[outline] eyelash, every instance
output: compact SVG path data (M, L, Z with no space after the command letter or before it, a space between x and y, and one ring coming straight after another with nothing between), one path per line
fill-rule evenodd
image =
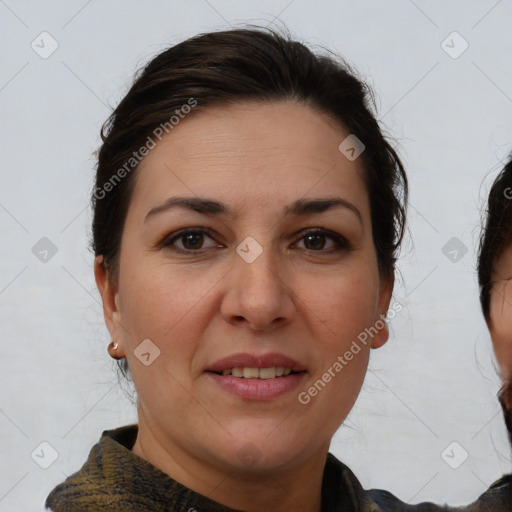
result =
M352 247L346 238L334 232L321 228L315 228L306 231L298 240L301 240L311 235L320 235L333 240L337 247L326 250L322 249L318 250L310 249L302 249L306 251L316 253L326 253L328 254L338 252L350 252ZM166 248L178 253L187 254L202 254L210 249L201 249L195 250L178 248L172 246L175 241L183 238L190 234L203 234L213 239L211 230L203 228L187 228L172 234L170 237L166 237L159 245L160 248Z

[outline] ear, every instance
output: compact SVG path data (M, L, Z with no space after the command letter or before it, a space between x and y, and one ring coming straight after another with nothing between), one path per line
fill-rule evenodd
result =
M94 271L96 284L102 299L105 323L112 339L116 341L121 341L121 313L119 309L119 299L118 288L111 281L102 255L95 257L94 264ZM120 356L124 355L124 348L122 342L117 352Z
M372 337L371 348L379 348L387 342L389 338L389 329L385 319L388 311L394 286L394 275L392 274L389 276L380 278L379 295L377 310L377 317L375 320L375 328L379 331Z

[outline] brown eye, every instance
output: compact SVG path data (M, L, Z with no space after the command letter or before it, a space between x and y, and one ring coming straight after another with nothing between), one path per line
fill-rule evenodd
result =
M182 236L181 239L183 240L183 244L186 250L187 249L200 249L203 242L203 234L201 233L189 233L187 234Z
M213 247L219 247L219 245L212 245L209 247L202 247L206 239L214 241L212 237L208 235L208 231L204 229L188 229L174 233L160 244L163 247L168 248L177 252L187 253L198 253L203 252L207 249Z
M314 233L313 234L309 234L304 237L306 248L311 249L321 249L324 247L325 243L325 235Z
M314 252L333 252L351 249L349 242L342 236L336 233L321 229L317 229L308 232L300 239L304 241L305 249ZM326 240L330 239L334 244L334 248L332 245L325 250Z

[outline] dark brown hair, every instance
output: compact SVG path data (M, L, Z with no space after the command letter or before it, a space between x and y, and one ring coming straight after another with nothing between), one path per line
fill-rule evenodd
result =
M492 288L492 282L495 266L497 262L507 247L512 244L512 154L508 162L496 178L489 193L485 215L485 223L480 237L478 261L478 278L480 290L480 300L482 309L486 322L489 323L490 296Z
M131 88L102 127L101 135L103 143L99 150L95 188L92 195L93 221L92 245L95 255L102 255L113 282L117 279L120 246L124 222L133 189L137 159L132 160L135 152L146 144L158 128L166 123L170 131L169 119L195 101L194 112L210 107L247 101L270 102L289 100L305 104L329 116L364 143L365 149L361 155L370 202L373 236L380 273L384 276L393 276L397 253L404 234L408 186L406 175L399 157L382 132L373 111L375 105L372 91L341 58L315 54L303 44L268 29L247 28L200 34L161 52L139 72Z

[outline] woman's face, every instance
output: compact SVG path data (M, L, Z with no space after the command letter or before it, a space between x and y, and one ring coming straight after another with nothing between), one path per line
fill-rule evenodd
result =
M495 267L493 278L493 285L490 298L490 318L489 327L497 359L502 371L502 374L507 377L512 377L512 244L504 252L498 260Z
M106 321L113 339L119 343L118 354L127 358L138 395L139 433L150 430L163 449L240 471L249 461L260 468L285 468L329 446L330 440L353 406L365 376L370 346L378 347L387 340L388 330L382 326L392 292L392 279L380 280L372 234L369 200L364 181L361 157L351 161L337 148L348 135L329 118L303 105L286 102L210 108L186 118L144 158L137 170L136 183L123 230L117 287L109 284L97 259L96 276L104 303ZM280 367L299 371L279 377ZM232 375L221 375L235 367Z

